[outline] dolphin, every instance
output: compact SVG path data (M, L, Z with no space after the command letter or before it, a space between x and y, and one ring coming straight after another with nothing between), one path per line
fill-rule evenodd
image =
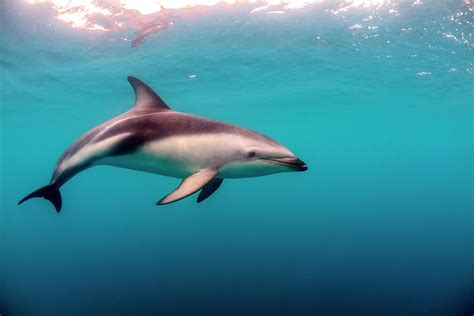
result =
M58 214L62 206L62 199L59 189L69 180L80 172L97 165L108 165L147 172L183 179L177 188L157 202L158 206L178 201L201 190L196 202L201 202L213 194L220 186L225 178L240 178L261 176L276 173L307 170L307 165L287 148L268 137L253 131L218 121L172 110L147 84L130 75L127 79L135 91L135 104L130 110L88 131L69 147L60 157L55 167L49 184L31 193L18 202L20 204L32 198L41 197L51 202Z

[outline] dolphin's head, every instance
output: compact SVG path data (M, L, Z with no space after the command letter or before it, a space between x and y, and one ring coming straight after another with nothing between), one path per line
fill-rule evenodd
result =
M232 160L221 167L220 173L228 177L249 177L262 176L276 173L302 171L308 170L307 165L288 149L284 146L266 136L255 133L254 137L238 142L236 151L233 156Z

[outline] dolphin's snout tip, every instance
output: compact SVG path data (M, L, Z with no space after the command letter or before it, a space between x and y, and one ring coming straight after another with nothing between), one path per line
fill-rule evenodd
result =
M308 169L308 167L306 163L300 159L298 158L295 162L295 169L298 171L307 171Z
M304 171L308 170L308 165L302 160L298 158L294 158L289 164L293 170L298 171Z
M286 167L293 171L304 171L308 170L307 164L303 161L300 159L296 157L287 157L283 158L260 158L260 159L269 161Z

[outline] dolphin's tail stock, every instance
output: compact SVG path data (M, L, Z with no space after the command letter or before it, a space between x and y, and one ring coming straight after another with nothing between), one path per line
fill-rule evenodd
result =
M18 202L18 205L22 204L23 202L33 198L41 197L51 202L55 208L58 213L61 211L62 201L61 195L59 190L55 184L49 184L31 193Z

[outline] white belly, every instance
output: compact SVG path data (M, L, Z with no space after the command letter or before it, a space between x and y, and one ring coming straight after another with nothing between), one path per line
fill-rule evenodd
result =
M99 165L109 165L148 172L178 178L184 178L195 172L205 168L216 168L223 164L229 156L223 149L225 148L224 144L229 144L229 140L225 136L223 140L218 137L206 135L200 135L190 136L182 136L170 137L160 140L148 143L137 151L131 154L118 156L106 157L96 162Z
M132 154L105 158L97 162L98 165L107 165L153 173L176 178L184 178L195 172L196 168L194 166L190 165L185 162L156 155L152 155L146 152L141 151Z

